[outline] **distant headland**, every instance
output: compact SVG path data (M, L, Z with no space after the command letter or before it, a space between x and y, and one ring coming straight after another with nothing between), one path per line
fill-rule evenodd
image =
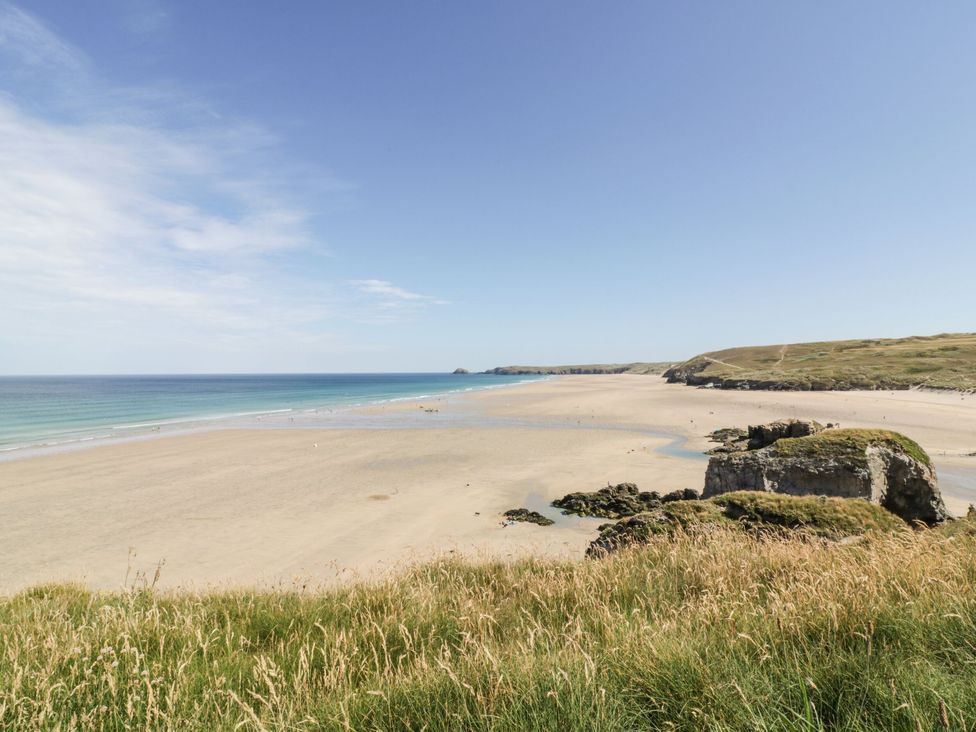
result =
M853 390L903 390L913 388L943 389L965 391L976 390L976 333L962 333L887 339L868 339L735 348L701 354L668 369L664 375L670 382L727 389L784 390L790 391Z
M670 382L702 387L780 391L902 390L916 388L976 391L976 332L886 339L867 339L740 347L704 353L677 364L670 362L636 362L620 364L593 364L550 366L505 366L492 368L482 373L507 376L518 375L642 374L663 376ZM463 368L454 373L467 373Z
M496 367L483 372L487 374L504 375L535 375L539 374L552 375L609 374L647 374L660 375L674 363L672 362L636 362L624 364L597 364L553 366L512 366Z

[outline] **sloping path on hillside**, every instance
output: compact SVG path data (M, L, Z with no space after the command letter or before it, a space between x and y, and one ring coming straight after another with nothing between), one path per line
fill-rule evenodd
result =
M703 356L704 359L711 362L727 366L735 369L744 370L748 370L744 367L740 366L707 356Z

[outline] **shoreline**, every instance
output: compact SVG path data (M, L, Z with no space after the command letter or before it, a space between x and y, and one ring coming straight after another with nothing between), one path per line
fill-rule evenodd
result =
M976 495L976 458L961 456L976 449L976 399L905 393L765 393L691 389L645 375L563 377L491 389L371 405L346 412L327 427L268 420L243 427L201 430L98 445L0 462L0 510L8 520L0 542L0 595L48 581L76 581L95 588L119 588L128 569L151 577L163 560L161 588L306 587L377 576L408 563L445 555L509 560L530 555L579 561L600 520L569 518L552 527L502 526L501 513L509 508L545 506L555 497L612 483L635 482L644 490L702 489L709 432L718 427L760 423L794 416L902 431L917 440L934 457L946 503L958 515Z
M90 434L86 432L80 436L56 441L26 443L0 446L0 463L43 455L89 449L108 444L122 444L165 437L236 428L260 428L270 426L263 423L264 418L276 415L301 418L304 422L321 422L313 425L317 428L330 429L328 422L344 415L355 415L361 411L388 404L409 403L477 392L514 387L551 380L554 376L544 376L515 382L478 386L417 395L413 395L331 406L327 405L247 411L227 414L192 416L150 421L132 425L114 425L92 428L91 432L109 431L105 434ZM50 439L59 438L63 433L54 433Z

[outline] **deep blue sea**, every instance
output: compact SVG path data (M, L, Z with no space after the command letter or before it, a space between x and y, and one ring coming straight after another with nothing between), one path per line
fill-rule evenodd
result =
M0 377L0 452L23 447L62 444L101 438L135 435L160 429L191 427L209 422L269 414L282 415L290 411L327 410L494 387L544 378L528 376L425 374L327 374L7 377Z

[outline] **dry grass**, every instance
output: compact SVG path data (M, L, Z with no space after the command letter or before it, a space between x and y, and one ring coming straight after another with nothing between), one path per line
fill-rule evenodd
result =
M917 386L964 390L976 390L976 334L971 333L886 339L839 341L736 348L703 354L678 365L676 369L693 371L698 378L752 382L754 388L771 388L826 389L873 388L902 389Z
M908 531L908 525L896 515L877 505L861 499L814 496L795 496L759 491L737 491L719 495L707 500L723 508L726 516L740 524L745 524L759 530L766 530L778 527L802 531L822 538L839 539L866 533Z
M812 458L824 460L841 460L848 464L859 464L866 463L866 450L873 445L885 446L898 451L903 452L924 465L931 466L931 459L922 447L909 438L899 433L888 430L872 429L831 429L812 436L797 438L784 438L776 441L772 448L775 454L783 456Z
M844 545L816 540L754 539L739 532L718 532L707 537L680 536L598 561L477 564L447 561L418 566L387 582L316 593L156 594L148 591L95 594L73 587L48 585L0 602L0 727L6 730L66 729L437 730L777 730L974 729L976 721L976 536L962 531L949 538L937 531L904 532Z

